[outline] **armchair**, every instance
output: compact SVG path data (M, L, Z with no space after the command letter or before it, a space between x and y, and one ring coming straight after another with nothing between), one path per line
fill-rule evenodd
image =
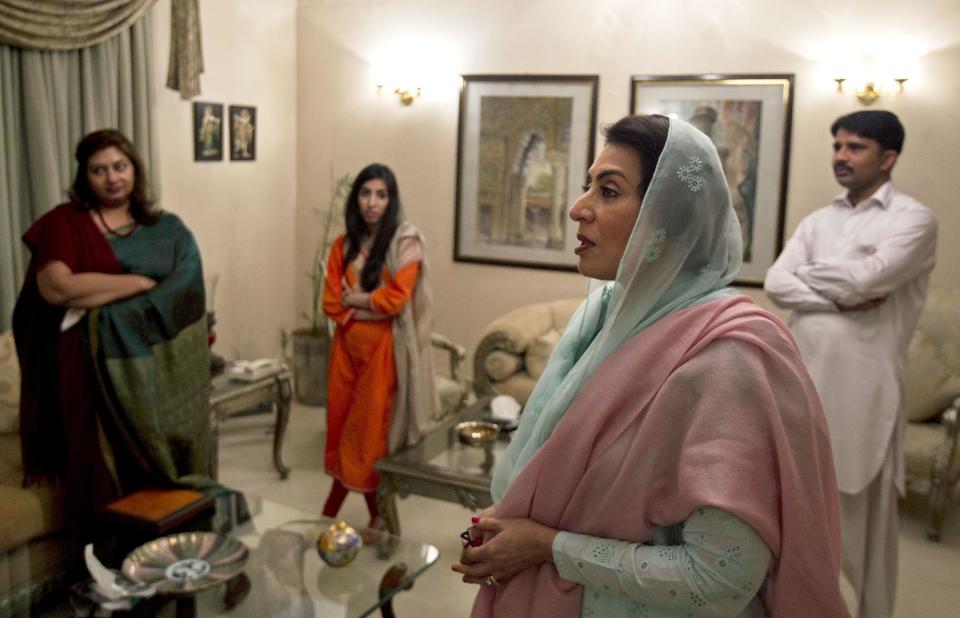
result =
M441 405L440 418L444 418L458 410L467 398L468 390L465 377L461 369L461 363L466 359L466 351L464 347L454 343L446 337L434 331L432 335L432 346L446 352L449 362L448 375L435 374L434 379Z
M583 300L582 298L569 298L530 304L519 307L494 320L484 330L475 352L473 365L475 393L480 397L502 394L511 396L521 404L525 403L545 367L551 353L567 323Z
M907 491L928 495L930 515L927 537L932 541L939 541L945 511L949 503L960 499L960 458L956 456L958 437L958 412L960 408L960 303L960 289L930 288L926 305L909 346L906 380L906 399L905 464Z

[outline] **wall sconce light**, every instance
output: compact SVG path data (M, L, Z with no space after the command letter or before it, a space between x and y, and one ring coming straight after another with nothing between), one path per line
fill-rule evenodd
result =
M379 49L371 51L369 59L370 81L377 95L384 95L393 102L390 93L396 95L401 106L410 107L418 98L424 105L445 98L457 92L460 83L457 59L459 55L457 43L434 38L430 35L413 37L383 42Z
M870 105L876 101L880 97L884 90L879 81L872 80L868 80L854 90L854 94L859 101L864 105ZM892 81L896 83L895 92L897 94L903 93L905 89L904 85L908 78L894 78ZM837 85L836 91L839 93L845 93L844 84L847 80L846 78L833 78Z
M421 87L414 87L410 88L399 86L392 91L399 97L399 99L402 105L407 106L411 105L415 99L420 97L421 93ZM384 84L376 84L375 86L377 94L380 95L384 88Z

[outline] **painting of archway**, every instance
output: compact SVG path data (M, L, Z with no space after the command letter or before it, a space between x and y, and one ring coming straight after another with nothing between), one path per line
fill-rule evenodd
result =
M597 76L474 76L465 76L461 96L455 260L555 269L575 269L575 233L566 212L593 159Z

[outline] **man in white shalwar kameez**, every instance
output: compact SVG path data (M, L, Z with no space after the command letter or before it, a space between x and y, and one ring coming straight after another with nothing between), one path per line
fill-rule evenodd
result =
M929 274L934 267L937 221L927 207L896 189L889 177L903 145L904 129L894 114L883 111L861 111L839 118L830 129L834 137L833 169L837 182L847 189L830 204L805 217L773 266L767 272L763 288L776 305L793 310L789 323L820 395L829 424L841 496L843 571L857 593L859 618L885 618L893 614L897 569L897 494L903 495L903 380L908 345L926 297Z

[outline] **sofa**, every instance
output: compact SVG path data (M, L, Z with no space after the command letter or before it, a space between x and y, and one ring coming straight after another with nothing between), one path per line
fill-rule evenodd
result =
M433 332L432 337L432 346L435 350L447 354L446 374L438 372L433 376L440 403L440 409L437 414L438 418L443 418L458 411L469 395L465 375L460 367L466 356L466 351L464 347L455 343L440 333Z
M958 411L960 407L960 289L933 288L929 290L926 304L910 343L908 354L909 359L905 381L906 428L904 442L907 491L928 495L930 520L926 535L931 541L939 541L945 511L949 503L960 500L960 458L957 453L958 431Z
M568 298L525 305L511 311L490 323L483 331L475 352L473 364L474 388L478 397L493 396L500 394L510 395L522 405L526 402L565 326L581 303L583 298Z
M49 488L21 488L22 472L18 429L20 380L19 369L12 333L8 331L0 334L0 523L0 618L28 615L32 605L65 584L69 567L83 555L76 541L71 538L61 515L59 492Z

